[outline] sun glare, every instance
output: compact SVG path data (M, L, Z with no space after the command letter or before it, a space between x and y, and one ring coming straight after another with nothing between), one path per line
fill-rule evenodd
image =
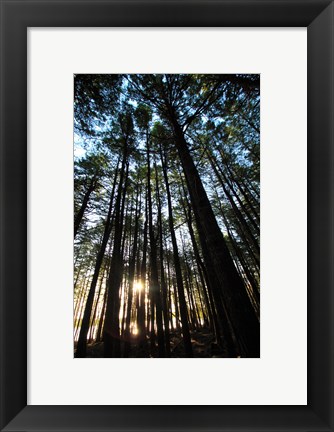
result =
M143 285L141 281L138 281L134 282L134 291L139 292L142 290L143 286Z

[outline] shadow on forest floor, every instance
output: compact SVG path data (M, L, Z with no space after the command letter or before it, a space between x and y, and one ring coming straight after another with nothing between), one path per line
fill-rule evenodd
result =
M210 329L206 328L202 328L191 332L191 339L193 350L193 358L225 358L229 357L226 352L225 349L218 346ZM139 345L134 338L128 357L131 358L154 358L158 357L158 350L156 345L153 350L149 349L149 339L147 339L147 347L144 353L139 347ZM186 358L181 334L177 332L171 332L170 335L171 358ZM103 358L103 342L88 344L87 347L87 358Z

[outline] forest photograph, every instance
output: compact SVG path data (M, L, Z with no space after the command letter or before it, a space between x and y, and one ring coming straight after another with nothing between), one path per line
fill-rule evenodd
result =
M260 358L260 74L75 74L74 79L74 229L73 338L75 358Z

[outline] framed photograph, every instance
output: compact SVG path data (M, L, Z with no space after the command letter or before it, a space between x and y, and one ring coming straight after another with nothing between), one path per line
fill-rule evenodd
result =
M332 368L332 302L333 66L333 1L261 2L140 2L47 1L27 2L2 1L1 91L2 158L1 353L1 429L6 430L207 430L252 429L329 431L333 429ZM261 230L261 280L260 275L260 226Z

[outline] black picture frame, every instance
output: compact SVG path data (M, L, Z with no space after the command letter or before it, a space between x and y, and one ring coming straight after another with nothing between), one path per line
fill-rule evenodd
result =
M333 431L333 273L331 269L333 262L333 75L333 0L178 0L132 0L128 1L72 0L1 0L1 204L1 260L1 358L1 430L8 431L220 431ZM307 56L308 94L308 275L308 406L187 406L187 400L184 406L27 406L27 141L27 27L111 27L115 26L158 27L307 27L308 34Z

